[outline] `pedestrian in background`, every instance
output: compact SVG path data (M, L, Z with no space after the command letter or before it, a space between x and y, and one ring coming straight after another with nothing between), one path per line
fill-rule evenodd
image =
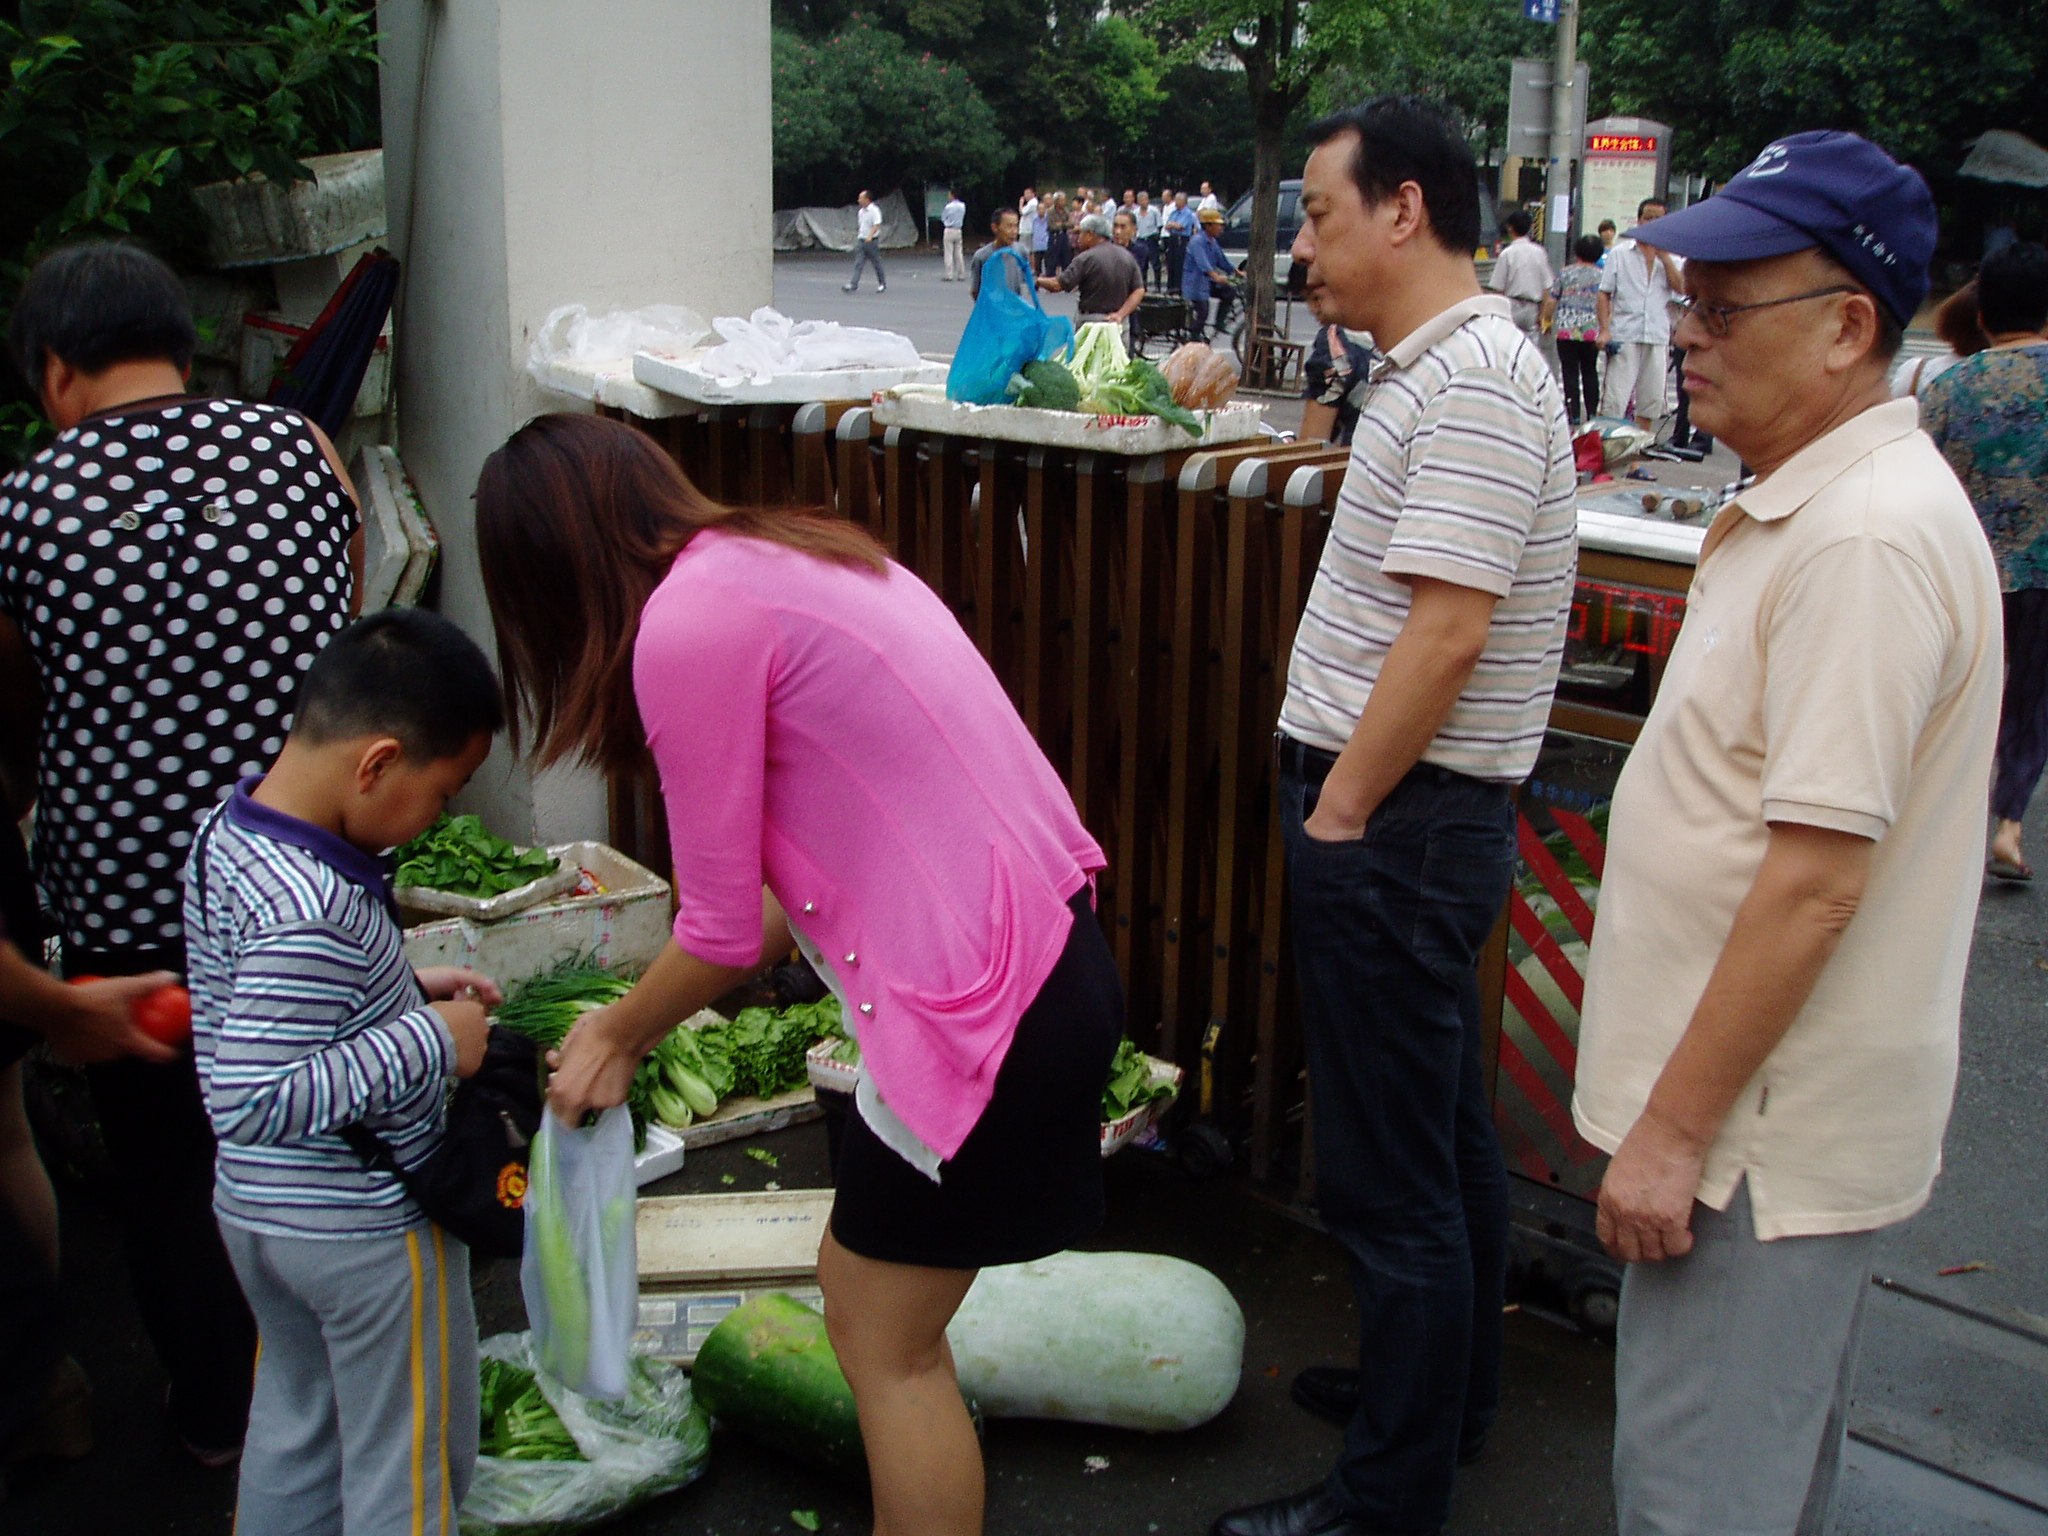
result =
M1534 221L1526 209L1511 210L1502 227L1509 240L1496 259L1488 286L1508 297L1513 321L1540 348L1543 326L1542 303L1553 282L1553 273L1545 249L1530 237Z
M1334 323L1319 324L1304 363L1304 406L1299 438L1302 442L1322 440L1334 446L1348 446L1352 441L1357 417L1370 382L1370 373L1376 355L1367 337Z
M1560 364L1569 422L1576 427L1599 411L1599 327L1597 297L1601 274L1599 262L1604 252L1598 235L1582 235L1573 248L1574 259L1554 280L1544 301L1540 324L1553 332Z
M2005 662L1991 807L1994 824L1987 870L2000 879L2025 882L2034 875L2022 852L2022 822L2048 759L2048 336L2048 250L2038 243L2013 241L1983 259L1976 282L1976 306L1987 346L1921 387L1920 419L1963 485L1999 565Z
M1343 1451L1323 1484L1220 1517L1211 1536L1357 1536L1438 1531L1447 1521L1456 1464L1477 1455L1498 1408L1508 1224L1507 1178L1487 1096L1477 959L1502 910L1516 864L1514 790L1536 763L1563 654L1575 570L1576 482L1561 392L1548 364L1511 321L1505 299L1481 293L1471 255L1480 238L1473 157L1460 125L1414 98L1381 98L1313 126L1295 248L1319 320L1369 331L1385 357L1357 419L1350 464L1293 648L1279 728L1279 797L1307 1061L1319 1214L1348 1254L1360 1323L1358 1370L1311 1368L1296 1379L1297 1400L1345 1424Z
M1064 192L1055 192L1050 213L1045 216L1047 239L1044 266L1041 276L1056 276L1063 272L1072 256L1073 244L1070 233L1075 216L1069 207Z
M1625 1264L1617 1346L1614 1472L1620 1536L1824 1533L1838 1473L1858 1334L1877 1234L1923 1207L1938 1169L1957 1067L1961 999L1979 896L1985 794L1998 718L1998 573L1966 497L1887 373L1927 287L1937 219L1921 177L1854 134L1808 131L1773 142L1711 198L1641 228L1638 241L1685 256L1690 302L1680 325L1696 416L1757 475L1711 524L1659 692L1614 789L1603 882L1585 984L1574 1114L1581 1135L1611 1156L1597 1199L1600 1240Z
M1081 250L1059 275L1038 278L1037 287L1047 291L1076 291L1080 323L1102 322L1120 324L1134 312L1144 296L1143 277L1124 242L1114 239L1111 221L1095 213L1080 220L1078 238ZM1119 215L1116 222L1128 236L1130 221Z
M1196 214L1212 211L1222 212L1222 204L1209 181L1204 180L1200 184L1200 195L1196 205Z
M1977 287L1974 279L1948 297L1936 310L1934 328L1937 336L1948 348L1947 353L1902 360L1893 373L1892 386L1895 397L1920 397L1927 386L1958 362L1983 350L1988 344L1980 323Z
M886 292L886 279L880 256L881 211L864 188L857 194L857 213L854 263L851 277L844 287L847 292L856 292L864 266L871 264L874 269L877 293Z
M1629 415L1632 398L1637 425L1654 439L1664 413L1665 376L1668 370L1672 302L1683 291L1679 264L1673 256L1631 236L1613 247L1603 268L1597 303L1601 345L1614 344L1605 376L1600 414L1618 419ZM1658 199L1646 199L1639 206L1638 223L1662 217L1666 206Z
M1237 272L1216 238L1223 225L1223 214L1212 209L1200 214L1200 231L1189 244L1183 261L1181 293L1191 307L1190 333L1193 340L1203 340L1212 326L1222 327L1227 304L1235 289L1231 287Z
M1607 253L1612 249L1616 242L1618 233L1615 221L1608 219L1604 219L1599 222L1596 232L1602 246L1602 255L1600 263L1604 268Z
M968 264L968 278L971 300L978 298L985 265L1001 251L1015 250L1018 244L1018 217L1013 209L1001 208L991 221L991 239L974 252ZM1013 291L1022 296L1029 295L1032 283L1024 260L1004 259L997 262L998 269Z
M967 205L955 194L950 196L941 214L944 267L943 281L966 281L964 253L964 223Z
M1134 250L1149 285L1157 282L1161 260L1160 237L1162 226L1161 208L1153 202L1148 191L1141 190L1136 194Z
M1018 242L1027 253L1035 274L1042 264L1041 253L1045 250L1044 230L1041 206L1034 189L1027 187L1019 199L1017 207L1018 221Z
M1185 190L1173 193L1171 206L1162 216L1162 231L1165 243L1166 278L1168 291L1175 294L1183 293L1183 277L1186 249L1199 230L1199 216L1191 206Z

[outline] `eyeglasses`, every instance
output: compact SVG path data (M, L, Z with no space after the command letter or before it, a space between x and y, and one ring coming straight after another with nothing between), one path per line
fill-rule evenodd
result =
M1671 302L1682 314L1696 317L1712 337L1725 339L1730 333L1732 317L1740 313L1783 305L1842 293L1858 293L1863 291L1851 285L1837 284L1781 298L1738 305L1704 304L1689 296L1675 297Z

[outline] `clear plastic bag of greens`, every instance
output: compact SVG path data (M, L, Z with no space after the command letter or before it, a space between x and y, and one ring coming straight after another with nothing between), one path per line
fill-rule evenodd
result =
M617 1400L627 1394L630 1342L637 1320L634 1149L629 1111L621 1105L604 1111L592 1128L568 1129L552 1111L545 1113L530 1153L521 1282L537 1360L551 1376L584 1397Z
M486 1453L478 1457L474 1479L459 1514L463 1536L564 1536L604 1523L660 1494L686 1485L702 1474L709 1454L709 1422L693 1399L688 1378L678 1367L636 1356L629 1362L627 1394L618 1402L595 1401L570 1391L537 1366L530 1333L497 1335L482 1342L479 1354L533 1374L535 1384L576 1449L575 1459L534 1459L534 1433L518 1444L495 1445L492 1425L485 1425ZM549 1455L567 1455L559 1445ZM513 1455L489 1454L492 1447Z

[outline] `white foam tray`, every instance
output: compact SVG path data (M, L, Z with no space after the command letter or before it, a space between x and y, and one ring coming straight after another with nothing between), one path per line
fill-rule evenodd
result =
M642 350L633 357L633 376L639 383L687 401L712 405L866 402L878 392L903 384L944 384L949 372L949 364L928 361L915 367L873 367L779 374L764 380L719 380L704 372L697 362L709 348L700 348L676 358Z
M876 425L946 433L957 436L1017 442L1131 456L1212 447L1259 437L1262 433L1263 406L1255 402L1234 402L1217 409L1195 413L1204 423L1203 435L1194 439L1183 429L1154 418L1113 417L1008 405L979 406L924 394L901 396L883 395L875 400L871 418Z

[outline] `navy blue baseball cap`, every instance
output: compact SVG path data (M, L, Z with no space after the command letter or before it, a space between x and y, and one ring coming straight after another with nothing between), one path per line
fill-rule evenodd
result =
M1920 175L1859 135L1825 130L1799 133L1774 141L1709 199L1637 227L1630 235L1689 259L1723 262L1755 260L1818 246L1848 270L1904 326L1926 298L1938 224L1931 194Z

